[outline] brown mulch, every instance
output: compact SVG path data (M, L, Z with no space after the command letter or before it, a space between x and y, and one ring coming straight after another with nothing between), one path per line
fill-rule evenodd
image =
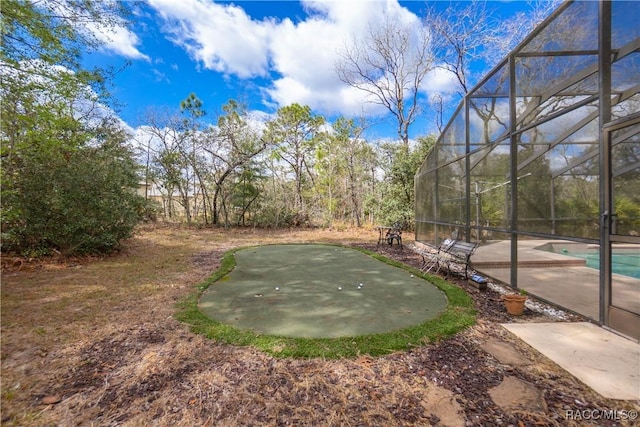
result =
M135 321L118 324L118 312L141 309L135 301L114 308L111 329L102 329L95 339L88 339L72 348L58 349L36 357L37 361L16 369L28 369L42 380L27 396L13 398L31 409L32 419L16 411L13 401L6 398L7 386L3 385L2 425L159 425L260 426L264 425L391 426L409 425L432 426L458 425L469 426L549 426L586 425L565 419L566 410L589 409L637 409L636 402L618 402L604 399L498 325L515 320L505 312L497 291L478 291L459 278L449 279L472 295L478 314L478 324L453 337L421 347L376 358L365 355L353 360L279 359L250 348L227 345L194 334L172 318L172 304L184 295L184 288L169 290ZM488 391L499 384L508 374L534 385L543 392L547 410L543 413L538 411L505 412L492 401ZM504 366L479 346L491 336L509 342L533 362L526 366ZM418 268L422 258L408 248L355 244ZM226 248L217 248L197 253L190 261L201 277L215 270ZM554 321L546 316L527 309L519 321ZM623 422L599 420L591 425L630 425ZM44 397L57 404L42 405Z

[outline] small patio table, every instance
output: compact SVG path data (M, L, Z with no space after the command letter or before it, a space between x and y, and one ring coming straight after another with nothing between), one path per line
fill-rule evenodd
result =
M378 246L379 244L387 242L387 237L389 233L392 229L394 227L388 226L378 226L376 227L379 233L378 242L377 241Z
M399 224L395 224L392 226L379 226L377 227L379 234L377 245L385 242L392 246L394 239L402 249L401 229Z

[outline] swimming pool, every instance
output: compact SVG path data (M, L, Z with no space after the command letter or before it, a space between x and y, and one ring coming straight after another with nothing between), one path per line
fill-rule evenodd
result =
M538 248L543 250L586 260L586 266L599 270L600 260L599 248L594 245L578 244L570 243L566 244L558 243L550 243ZM640 251L635 248L614 248L612 255L612 272L618 274L640 279Z
M618 274L636 278L640 278L640 255L615 253L612 254L612 272ZM570 253L567 255L580 258L585 259L588 267L599 269L599 253Z

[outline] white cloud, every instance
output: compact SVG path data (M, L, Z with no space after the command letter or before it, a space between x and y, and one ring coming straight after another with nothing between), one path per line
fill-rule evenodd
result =
M366 93L345 85L340 81L335 71L335 64L340 60L339 51L344 48L346 42L354 37L363 37L369 30L369 26L385 16L385 12L411 23L418 23L420 19L393 1L356 0L348 2L332 1L307 1L303 3L310 18L295 25L289 21L284 21L276 29L271 46L273 68L281 77L274 80L273 86L266 91L279 105L287 105L295 102L309 106L314 110L327 114L343 114L349 116L363 114L363 108L374 117L386 113L386 109L368 102Z
M156 10L165 21L165 30L169 32L172 41L182 47L197 61L202 63L206 68L227 74L234 74L242 78L247 78L266 75L268 70L269 51L268 47L275 23L271 21L256 21L251 19L242 8L234 5L222 5L204 0L149 0L149 4Z
M75 26L77 30L102 44L101 49L105 51L112 52L133 59L151 60L148 56L140 52L136 46L141 43L136 34L129 30L126 26L126 22L112 12L118 8L117 0L103 0L92 5L88 13L80 2L44 0L36 3L36 7L42 7L49 10L50 15L59 17ZM95 12L99 15L102 11L105 16L96 19L90 15Z
M309 106L314 110L328 115L339 114L350 117L364 115L374 117L384 115L388 111L382 106L367 101L367 94L357 89L337 82L335 87L319 90L312 85L291 77L284 77L274 81L272 87L267 90L271 100L275 101L276 107L296 103Z
M257 132L262 132L266 127L266 123L273 119L274 116L259 110L253 110L246 113L248 114L246 119L250 129L254 129Z
M137 36L126 28L122 27L117 27L106 29L101 29L93 24L87 25L87 27L97 39L103 43L102 50L110 51L131 59L140 59L148 61L151 59L148 56L140 52L136 47L140 42Z
M94 126L98 125L106 119L113 119L128 132L132 131L131 127L122 120L111 107L101 102L98 95L90 85L76 86L77 92L72 100L62 99L58 87L61 83L66 86L67 82L65 76L74 76L76 71L60 65L51 65L39 59L35 59L21 62L18 68L4 66L0 62L0 75L6 78L14 79L17 84L32 88L35 102L40 105L55 105L61 102L71 108L74 118ZM1 96L4 91L0 90Z
M151 70L155 77L155 81L157 82L161 82L163 81L169 83L170 83L170 81L166 74L156 69L153 69Z
M272 19L256 20L247 15L243 9L233 4L221 4L208 0L147 0L164 21L164 28L173 42L182 47L205 68L246 79L257 77L272 77L271 85L262 91L268 98L264 100L265 105L282 106L297 103L310 106L314 111L325 114L361 115L366 108L368 114L383 115L386 111L378 105L367 103L363 92L347 86L339 80L335 71L335 65L339 58L339 52L351 38L365 36L371 24L390 15L412 25L420 25L420 18L401 6L396 0L354 0L346 1L324 0L317 1L303 0L302 4L307 16L295 23L289 19L278 20ZM452 81L436 71L425 83L424 91L451 92Z
M425 93L436 93L444 97L456 93L459 89L459 85L454 74L441 68L435 68L426 75L421 88Z

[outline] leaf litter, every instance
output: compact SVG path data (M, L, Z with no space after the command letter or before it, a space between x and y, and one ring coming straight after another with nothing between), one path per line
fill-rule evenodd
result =
M450 338L387 356L337 360L276 358L249 347L241 347L216 342L192 333L172 317L175 303L218 267L223 253L234 247L268 243L297 242L332 242L365 248L414 267L420 266L421 257L411 250L372 244L375 232L302 229L281 232L253 230L202 230L197 233L187 228L161 226L142 229L123 252L110 259L73 260L73 265L81 265L65 283L74 283L77 303L89 312L87 318L73 314L74 304L61 304L53 298L63 285L52 276L68 274L58 260L52 269L11 261L19 270L5 269L2 291L2 425L26 425L185 426L202 425L231 426L268 425L379 426L572 425L564 416L567 409L592 408L637 409L637 402L612 401L602 398L557 366L498 326L499 322L514 321L503 310L497 290L480 291L455 278L450 280L473 296L478 314L478 324ZM507 376L514 376L541 389L547 409L544 413L524 410L507 413L492 401L489 391ZM524 366L504 366L479 346L491 337L507 341L533 362ZM147 272L142 277L112 284L99 264L120 263L129 275L146 269L150 261L161 267L161 274ZM112 293L104 295L102 301L90 301L92 291L82 281L105 280ZM527 310L520 321L554 321L547 312ZM601 425L620 425L613 421L600 420ZM24 289L26 281L36 288Z

